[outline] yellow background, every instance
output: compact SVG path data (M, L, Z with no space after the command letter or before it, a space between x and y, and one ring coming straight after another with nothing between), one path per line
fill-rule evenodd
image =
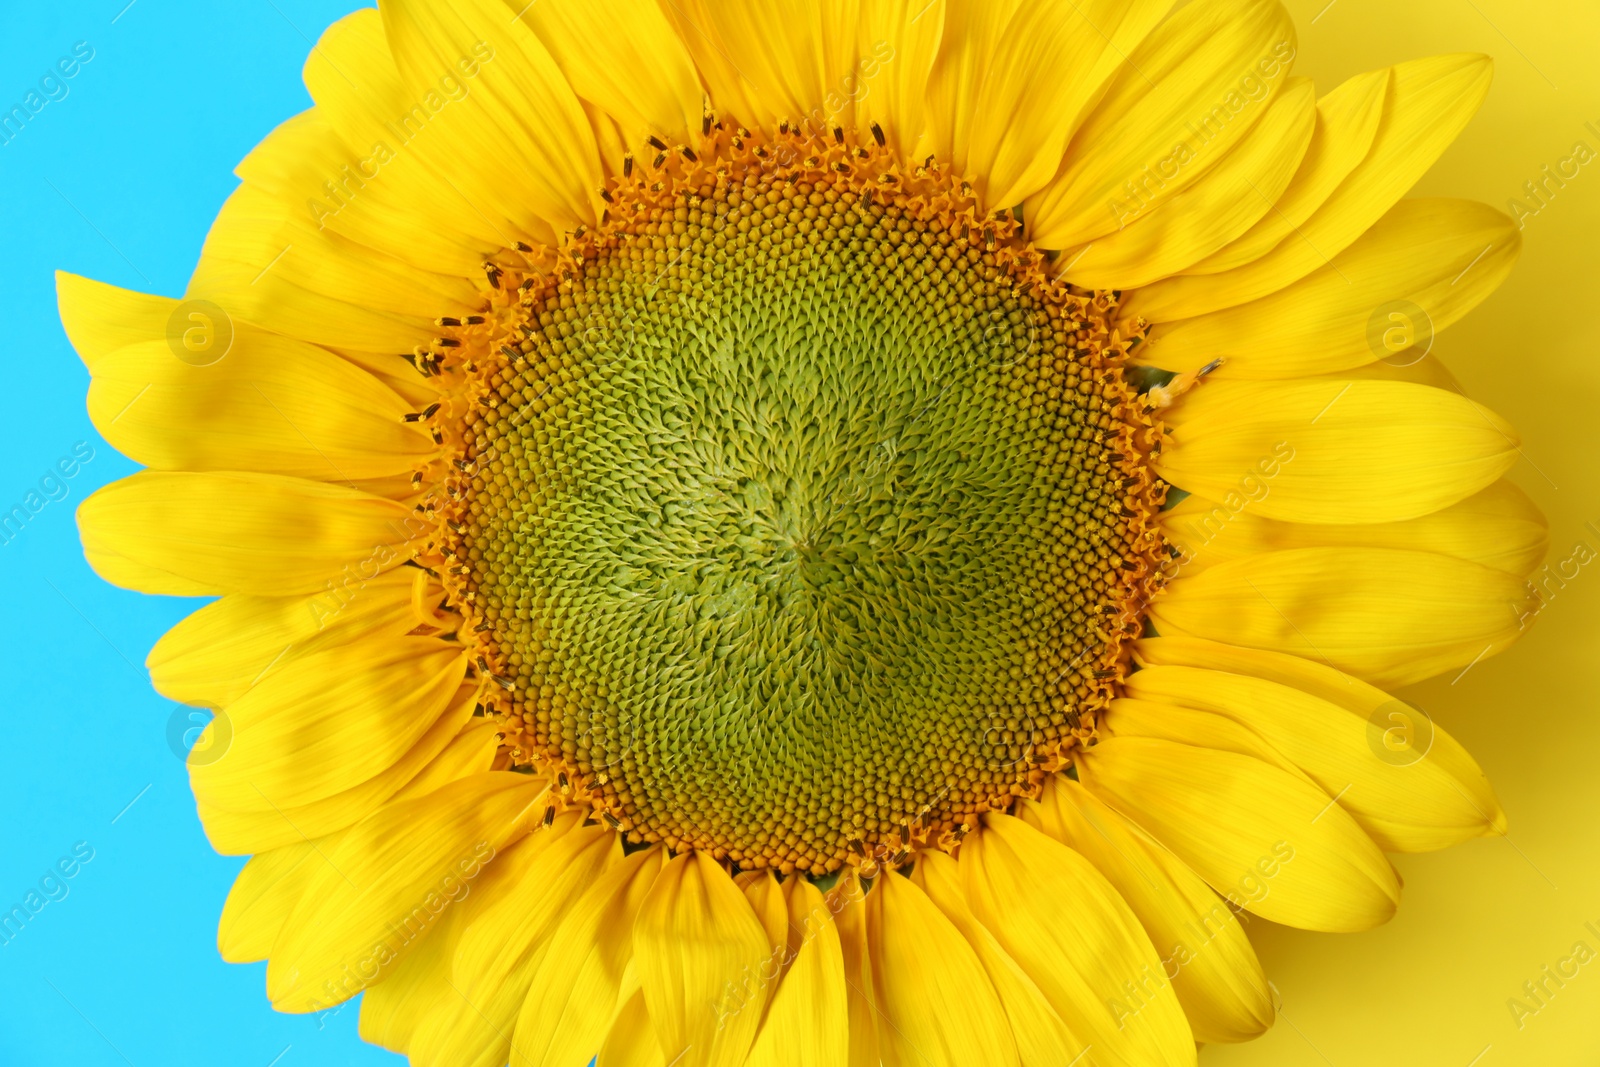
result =
M1433 855L1397 857L1406 893L1397 919L1375 932L1345 936L1303 933L1253 920L1249 927L1283 1007L1273 1031L1251 1045L1207 1048L1203 1067L1525 1067L1600 1067L1600 938L1584 924L1600 929L1600 563L1599 558L1556 592L1525 639L1502 656L1402 693L1472 750L1498 790L1511 823L1508 839L1486 839ZM1301 37L1295 73L1310 75L1324 92L1355 73L1428 54L1473 50L1494 56L1497 74L1485 107L1412 195L1466 197L1506 206L1582 140L1600 154L1600 104L1600 4L1587 0L1532 5L1503 0L1287 0ZM1522 430L1525 458L1511 476L1539 502L1551 521L1553 563L1568 559L1579 542L1600 551L1600 163L1598 157L1524 223L1522 260L1506 285L1467 319L1438 337L1434 349L1471 395L1508 417ZM1519 1026L1506 1002L1525 995L1522 985L1572 953L1582 940L1598 955Z

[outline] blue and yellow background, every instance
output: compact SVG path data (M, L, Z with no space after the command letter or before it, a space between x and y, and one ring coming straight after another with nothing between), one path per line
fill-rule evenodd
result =
M133 470L90 426L82 402L88 381L54 313L55 268L162 295L180 295L212 218L235 183L230 169L272 127L309 104L298 71L314 40L355 0L58 0L9 3L0 35L0 113L37 91L44 106L0 147L0 314L8 356L0 455L0 513L22 504L32 518L0 544L6 635L0 653L7 702L0 745L0 913L36 894L38 914L0 941L0 1065L301 1067L401 1063L355 1037L356 1006L323 1018L274 1015L264 998L264 966L225 966L215 952L215 922L240 859L215 856L201 835L181 757L199 721L151 691L141 662L152 643L193 605L111 589L85 566L72 513L91 491ZM1433 855L1398 858L1407 897L1394 923L1362 936L1307 935L1254 920L1250 929L1282 1002L1278 1026L1253 1045L1204 1051L1211 1067L1596 1067L1600 1050L1600 559L1600 505L1600 158L1557 185L1544 179L1581 142L1600 155L1600 9L1590 0L1528 5L1508 0L1287 0L1301 35L1296 73L1312 75L1324 92L1352 74L1425 54L1476 50L1496 57L1497 79L1483 111L1415 192L1523 206L1523 260L1506 286L1433 348L1469 391L1523 429L1525 459L1512 475L1548 512L1553 541L1547 605L1526 639L1507 654L1405 693L1470 748L1496 784L1511 821L1510 834Z

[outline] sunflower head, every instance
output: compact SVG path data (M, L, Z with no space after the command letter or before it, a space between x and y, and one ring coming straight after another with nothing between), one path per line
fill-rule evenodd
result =
M282 125L245 162L181 302L61 276L62 318L92 373L89 409L108 441L150 469L96 493L79 512L88 558L108 580L154 593L217 596L151 651L156 687L217 714L188 768L204 827L219 851L252 854L225 908L218 945L230 960L268 959L268 994L282 1011L324 1011L363 991L362 1035L425 1064L769 1065L1193 1063L1196 1042L1245 1040L1271 1025L1273 1004L1239 914L1320 930L1364 930L1393 914L1400 886L1384 851L1423 851L1505 829L1502 810L1470 755L1387 688L1467 665L1510 645L1538 609L1526 580L1545 552L1544 520L1504 477L1518 455L1513 428L1463 396L1428 347L1505 278L1519 246L1509 218L1465 201L1400 199L1460 130L1488 89L1483 57L1445 56L1363 74L1321 96L1291 72L1297 43L1284 9L1269 0L1063 4L1032 0L619 0L395 0L332 26L307 61L314 108Z

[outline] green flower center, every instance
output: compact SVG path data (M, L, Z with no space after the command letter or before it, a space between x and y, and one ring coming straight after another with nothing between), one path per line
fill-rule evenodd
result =
M1026 248L926 197L863 197L860 180L822 169L783 172L746 154L746 171L718 181L699 169L651 191L636 183L610 228L583 241L581 261L564 282L529 291L523 335L484 377L490 394L469 421L460 550L497 674L507 679L529 757L552 763L633 838L712 850L744 866L823 872L868 855L960 836L964 822L1031 790L1066 745L1088 732L1116 671L1126 613L1151 565L1151 483L1129 453L1137 419L1105 332L1105 302L1046 282Z

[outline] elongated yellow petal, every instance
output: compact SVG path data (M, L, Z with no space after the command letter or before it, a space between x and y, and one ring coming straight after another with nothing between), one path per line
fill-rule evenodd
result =
M740 990L748 976L758 974L770 955L767 937L746 898L720 866L705 852L683 853L668 863L643 905L635 925L634 946L639 977L660 1042L669 1059L680 1054L684 1065L742 1065L759 1026L764 993L752 1004L727 1002L729 990Z
M1272 102L1262 118L1230 152L1195 183L1080 250L1062 253L1068 265L1062 275L1066 281L1091 289L1132 289L1181 271L1240 236L1268 212L1289 183L1310 141L1315 124L1314 90L1309 79L1292 78Z
M1147 737L1113 737L1088 750L1079 764L1080 779L1094 794L1159 840L1230 902L1270 920L1306 929L1345 931L1368 929L1390 919L1400 899L1398 878L1374 842L1322 790L1308 780L1248 756Z
M1250 507L1264 518L1298 522L1358 524L1403 521L1447 507L1491 485L1516 462L1520 443L1513 428L1493 412L1457 394L1403 382L1318 380L1295 382L1210 382L1186 395L1167 417L1175 444L1159 455L1154 468L1176 485L1211 499L1225 499L1245 487L1260 497ZM1262 492L1250 487L1265 482Z
M791 877L784 887L787 926L793 935L792 960L772 996L765 1018L746 1063L748 1067L841 1067L848 1062L849 1039L848 1026L849 1013L844 962L837 926L823 894L802 877Z
M641 908L661 870L666 851L658 846L625 857L608 868L569 910L550 941L518 1015L511 1047L510 1067L559 1067L586 1062L598 1050L633 992L624 995L624 978L635 951L635 924Z
M968 158L975 123L981 121L977 107L999 41L1022 0L944 0L944 30L929 79L926 103L928 131L927 148L940 159L949 160L958 171L969 173Z
M879 1045L885 1067L945 1067L981 1063L1002 1067L1019 1062L1006 1012L979 958L961 934L919 887L896 873L885 873L875 882L865 901L874 1006L882 1023L878 1027Z
M503 728L491 719L472 719L454 735L442 751L395 793L393 800L403 800L425 796L455 781L490 771L498 750ZM474 703L481 694L480 690L470 698Z
M856 98L858 129L870 130L876 123L884 132L887 143L898 152L902 160L913 160L926 126L926 101L932 69L944 34L947 0L861 0L860 59L853 84L839 87Z
M78 512L80 533L89 562L104 579L154 593L191 596L197 588L216 594L239 592L272 597L312 593L341 578L346 566L371 577L402 562L397 546L408 539L410 513L402 505L347 488L269 474L222 472L200 473L146 471L107 486L85 500ZM121 559L128 559L137 569L124 568Z
M1150 62L1158 80L1165 72L1159 43L1163 30L1153 30L1171 5L1170 0L1094 0L1069 6L1042 0L1022 0L994 43L992 55L986 57L980 93L966 105L973 109L964 150L957 158L993 210L1020 204L1052 180L1076 130L1095 122L1087 115L1104 92L1115 109L1118 83L1107 91L1106 82L1134 56L1136 62ZM1149 36L1149 49L1138 47ZM1099 145L1091 136L1082 143Z
M962 935L978 957L999 998L1012 1031L1021 1067L1040 1067L1083 1055L1087 1044L1073 1035L1041 990L974 915L966 902L956 861L945 855L931 850L919 856L911 877Z
M636 991L619 1013L598 1056L598 1067L667 1067L665 1058L656 1039L642 991Z
M1397 700L1365 721L1342 707L1284 684L1237 674L1186 667L1149 667L1129 677L1126 690L1129 696L1207 710L1248 726L1324 788L1384 850L1394 852L1429 852L1488 833L1505 832L1506 817L1481 769L1451 736Z
M1126 312L1158 323L1186 318L1251 302L1285 287L1329 263L1374 224L1414 184L1462 130L1487 94L1493 65L1487 56L1462 54L1433 57L1395 66L1382 120L1367 155L1308 218L1267 253L1238 268L1220 273L1174 277L1131 293L1124 305Z
M334 595L324 591L305 597L225 596L186 617L156 643L146 660L156 690L178 702L216 707L229 705L283 663L327 644L343 644L367 635L397 638L416 628L419 621L410 606L413 577L400 568L365 580L354 579Z
M1416 549L1469 561L1520 577L1530 575L1545 558L1549 545L1548 522L1525 493L1504 479L1448 508L1402 522L1337 525L1277 522L1255 514L1250 497L1270 490L1270 483L1259 477L1250 479L1227 504L1192 495L1160 515L1163 533L1182 552L1182 575L1193 577L1213 565L1267 552L1320 547Z
M541 40L499 0L453 0L448 5L419 0L396 0L379 8L395 64L407 88L417 99L440 96L440 77L462 75L475 68L469 92L442 108L429 127L427 143L415 149L462 159L497 159L501 165L491 168L456 167L453 173L467 199L530 236L594 223L598 210L599 162L593 133L575 92Z
M1430 553L1388 549L1296 549L1249 557L1214 567L1193 577L1181 577L1151 609L1157 629L1318 659L1378 685L1406 685L1498 653L1517 639L1538 608L1538 595L1520 578L1468 562Z
M878 1033L879 1023L872 991L872 971L868 942L864 886L855 870L847 870L826 898L838 926L848 992L849 1028L849 1067L881 1067Z
M1101 873L1079 854L1011 816L990 813L980 831L964 839L960 860L964 887L971 909L1042 991L1078 1040L1087 1041L1097 1062L1137 1064L1195 1064L1194 1040L1155 949L1134 914Z
M482 902L481 895L445 910L438 922L428 928L415 946L398 960L378 982L364 991L358 1019L359 1033L363 1040L402 1053L410 1048L417 1027L435 1007L457 996L450 983L451 960L460 936L475 905ZM487 882L490 876L486 871L481 877Z
M500 1067L511 1054L513 1026L556 929L618 850L615 834L602 825L584 826L579 812L566 812L549 827L518 843L500 862L511 865L508 880L491 899L478 908L460 937L452 959L451 980L452 992L417 1031L410 1054L415 1067Z
M180 302L174 299L140 293L58 270L55 275L60 316L69 340L91 373L103 358L126 346L164 337L170 321Z
M1026 205L1034 242L1044 248L1076 248L1115 231L1182 191L1217 165L1265 114L1284 84L1295 53L1295 32L1287 12L1274 0L1202 0L1179 10L1135 49L1117 57L1117 73L1097 107L1074 136L1060 174Z
M543 0L536 4L505 1L511 13L529 26L548 49L578 95L617 119L629 133L627 147L635 150L646 137L654 133L679 144L700 129L704 97L691 58L654 0L626 0L601 6L579 0Z
M251 329L239 329L226 356L206 366L178 359L166 339L129 346L98 361L88 400L90 418L118 451L147 466L168 470L259 470L337 483L409 472L437 451L426 434L402 418L414 408L371 375L325 350Z
M663 5L708 85L713 105L743 123L774 128L783 120L819 135L835 125L854 127L855 99L862 91L862 71L859 65L859 2L853 0L678 0Z
M274 947L267 975L268 994L277 1010L301 1013L319 1010L348 999L376 979L445 908L471 890L471 882L500 851L525 834L543 810L543 784L518 774L492 773L457 782L426 797L389 805L343 834L326 867L316 872Z
M233 804L227 808L209 799L197 799L197 809L209 842L223 854L248 854L332 833L358 822L387 802L408 796L411 784L424 777L445 784L430 773L434 761L441 759L472 715L477 687L469 685L449 699L448 706L395 761L362 779L340 768L330 771L337 784L354 783L338 792L299 804L274 804L266 790L273 787L266 775L257 787L220 798ZM204 734L189 756L191 767L220 753L225 760L232 751L231 720L224 714ZM462 763L459 755L452 759L452 766ZM474 768L478 772L489 770L487 765ZM249 761L248 753L237 757Z
M285 922L295 907L315 871L328 861L322 849L332 847L332 841L301 840L251 857L236 877L220 917L218 933L218 952L227 962L240 963L266 960Z
M1038 803L1024 804L1017 816L1080 853L1104 874L1139 919L1161 958L1163 976L1170 981L1198 1042L1240 1042L1260 1035L1273 1023L1274 1011L1270 989L1251 945L1232 909L1177 857L1088 793L1079 783L1059 774L1047 783Z
M428 144L424 132L449 107L447 95L431 99L409 92L395 66L377 9L358 10L331 25L308 56L302 76L319 113L338 136L348 156L337 173L324 177L335 184L332 197L325 188L305 195L316 198L305 206L319 226L424 269L470 278L481 271L484 258L515 243L503 221L497 224L464 196L438 152L413 151ZM472 80L455 71L439 71L441 82L471 89Z
M1490 206L1465 200L1402 200L1348 249L1300 281L1251 303L1155 327L1139 358L1176 372L1196 369L1220 357L1226 359L1227 377L1283 378L1332 372L1401 354L1415 345L1425 352L1435 334L1455 323L1499 286L1517 260L1522 242L1512 219Z
M1332 194L1369 151L1381 122L1392 76L1389 67L1355 76L1317 101L1315 131L1301 163L1287 189L1274 202L1271 209L1244 235L1184 272L1205 275L1241 266L1262 257L1297 230Z
M229 810L252 811L309 804L355 786L395 763L438 720L462 682L469 661L465 651L428 638L404 638L390 642L371 641L312 654L267 678L238 701L206 730L226 729L232 736L219 758L198 744L189 762L191 785L199 801ZM445 737L452 735L465 723L463 717Z

